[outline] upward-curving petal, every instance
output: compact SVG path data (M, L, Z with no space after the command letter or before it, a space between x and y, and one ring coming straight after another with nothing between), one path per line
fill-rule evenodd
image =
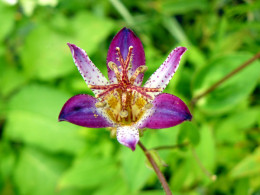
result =
M128 147L133 151L134 151L139 140L139 132L137 128L133 126L121 126L117 128L117 139L119 142L120 143Z
M107 65L111 61L117 64L117 66L121 66L118 60L117 59L118 55L117 57L116 47L119 47L124 60L126 59L129 49L130 46L133 46L132 59L132 67L129 71L130 75L131 76L139 66L144 65L145 65L145 55L144 51L143 46L140 40L131 30L127 28L122 28L116 35L113 39L110 45L107 56ZM111 83L116 83L117 80L115 75L113 71L107 66L108 71L108 76ZM139 85L139 87L142 83L143 78L143 74L139 74L135 81L135 85Z
M152 74L145 84L144 87L151 88L160 88L165 89L165 88L173 76L179 66L180 60L182 56L187 49L184 47L177 47L172 51L162 65L157 69L155 73ZM157 95L162 92L156 92L158 93L154 93L154 95Z
M107 85L108 83L107 79L104 76L100 71L93 63L88 56L84 50L80 48L73 44L67 43L70 48L74 61L80 73L85 81L88 85ZM96 96L98 94L102 91L98 90L91 90L93 91Z
M139 124L139 128L147 128L156 129L167 128L178 125L179 124L187 120L191 120L192 116L188 108L184 102L179 98L175 96L170 94L162 93L155 98L152 104L153 104L153 108L146 115L148 116Z
M74 124L86 127L95 128L113 127L113 124L106 116L103 112L101 108L98 108L94 105L96 104L98 100L90 95L82 94L83 95L78 95L74 96L67 101L64 105L60 113L59 117L59 121L67 121Z

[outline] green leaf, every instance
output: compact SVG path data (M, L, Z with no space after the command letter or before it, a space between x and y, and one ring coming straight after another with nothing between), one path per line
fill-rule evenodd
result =
M34 145L49 151L75 153L79 151L85 144L83 137L81 137L79 133L80 127L65 122L59 123L58 120L58 115L64 103L69 99L70 95L59 91L56 89L38 85L32 85L24 88L12 98L9 104L9 110L7 118L7 123L4 130L5 132L5 136L12 140L24 142L25 144Z
M5 4L1 1L0 2L0 22L1 26L0 37L0 42L2 42L2 41L11 30L14 25L15 21L15 11L14 7L9 6Z
M217 88L209 94L203 98L198 101L198 105L200 108L208 113L215 114L226 112L233 108L243 100L247 98L254 89L255 88L260 74L259 63L260 62L256 61L223 83ZM225 76L246 61L252 57L252 55L243 53L234 54L216 59L200 70L195 76L194 80L193 93L195 97L203 92L216 82L223 78Z
M193 145L195 146L195 145L199 144L200 138L200 136L198 128L194 123L189 122L185 122L180 125L180 130L178 136L178 144L181 144L187 141Z
M202 126L200 129L200 141L198 145L197 145L195 149L198 156L198 157L205 168L209 170L209 171L213 170L213 169L215 165L216 155L216 151L215 142L212 131L208 126Z
M76 160L71 168L64 173L59 182L59 189L64 189L73 187L80 188L92 188L97 187L99 188L111 181L114 181L118 174L118 170L115 163L116 162L111 159L104 159L88 154L88 155L81 157L77 158Z
M66 75L73 70L76 70L73 64L71 55L69 49L66 44L66 43L70 41L70 38L51 29L47 25L43 24L36 27L26 38L25 43L22 48L21 55L22 63L26 73L27 77L35 77L43 80L47 80L55 78Z
M168 0L163 0L165 1L161 1L161 9L162 13L171 15L176 14L181 14L193 11L194 10L203 10L207 9L208 5L206 0L174 0L176 1Z
M11 177L13 169L14 169L15 163L15 154L14 152L8 143L4 141L1 141L0 144L0 177L7 181Z
M142 188L145 184L146 182L153 172L152 170L148 169L145 165L146 157L142 150L138 147L136 149L133 153L129 148L125 147L121 147L121 154L123 170L124 176L129 188L132 192L136 192Z
M1 88L0 89L0 95L4 97L8 96L9 95L13 92L19 87L25 83L25 79L22 75L21 72L18 71L13 67L8 66L7 62L1 58L0 59L0 63L4 65L0 67L0 79L1 77L0 84Z
M240 162L231 170L230 174L232 178L241 178L253 176L259 174L260 174L260 165L259 167L260 159L260 148L258 147L254 152L254 153L249 155L246 157Z
M18 189L20 195L25 195L29 194L38 195L52 195L57 194L57 181L61 174L65 170L66 166L63 159L59 159L37 150L30 148L24 148L20 153L19 160L16 166L14 173L14 181Z
M245 110L242 110L238 113L233 114L226 118L219 121L219 123L216 128L216 139L221 142L233 143L233 144L239 141L243 141L244 140L246 135L245 136L244 131L252 127L253 127L255 123L256 125L260 112L258 107L249 109Z
M42 80L48 80L60 77L66 75L72 71L77 71L73 62L70 51L66 43L68 42L76 44L85 50L90 55L98 49L99 43L105 39L112 30L113 24L110 20L100 19L90 14L83 12L79 13L70 20L61 15L57 15L54 19L56 21L62 21L62 26L71 28L68 30L55 29L52 23L50 24L41 23L32 30L26 38L24 46L22 48L21 56L23 65L28 76L38 78Z
M129 195L129 189L127 187L126 183L123 179L122 177L116 177L116 175L113 179L113 180L107 182L107 184L105 186L99 187L97 191L95 191L94 195L106 195L110 194L117 195Z

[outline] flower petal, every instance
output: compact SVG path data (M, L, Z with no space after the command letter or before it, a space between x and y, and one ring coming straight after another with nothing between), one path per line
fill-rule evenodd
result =
M95 104L98 100L95 98L89 95L81 94L83 95L78 95L74 96L67 101L64 105L60 113L59 117L59 121L67 121L74 124L81 126L93 128L98 128L109 127L113 126L113 124L106 116L103 112L101 108L96 108Z
M181 57L183 54L187 49L184 47L177 47L172 51L164 62L156 71L147 81L144 86L144 87L151 88L160 88L165 89L165 88L173 76L177 69L178 68ZM157 92L159 93L154 93L154 95L157 95L161 93L162 92Z
M122 28L113 39L110 45L107 56L107 65L111 61L117 64L117 66L120 66L120 64L118 60L117 61L116 47L119 47L122 55L124 59L126 59L129 49L130 46L133 46L132 57L132 67L129 71L130 75L131 76L139 66L144 65L145 65L145 55L144 50L142 44L140 40L131 30L127 28ZM116 77L113 71L107 66L108 71L108 76L111 83L116 83L117 81ZM135 85L139 85L139 87L142 83L143 78L143 74L139 74L135 81Z
M108 83L107 79L104 76L100 71L93 63L88 56L84 50L80 48L73 44L67 43L70 48L74 61L80 73L85 81L88 85L107 85ZM98 94L102 91L98 90L91 90L93 91L96 96Z
M139 125L139 128L148 128L155 129L168 128L179 124L185 121L186 120L191 120L192 116L188 108L184 102L179 98L170 94L162 93L155 98L153 102L153 107L150 112L149 116L144 119L146 120L143 120L142 124Z
M134 151L139 140L139 132L137 128L133 126L121 126L117 128L117 138L118 142L128 147L133 151Z

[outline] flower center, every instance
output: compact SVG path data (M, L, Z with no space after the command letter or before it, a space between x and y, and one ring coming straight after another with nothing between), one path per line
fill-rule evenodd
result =
M130 125L138 121L142 117L146 110L152 108L153 105L149 102L154 99L154 96L150 93L155 92L159 92L163 90L160 88L147 88L134 85L134 83L138 75L145 72L148 68L144 65L139 66L131 76L129 79L128 75L128 71L132 68L132 56L133 46L130 46L126 59L123 58L119 47L116 47L117 56L118 56L117 60L119 61L120 65L118 68L115 62L110 61L108 64L109 68L114 72L117 79L117 84L103 85L89 85L89 89L103 90L95 97L101 99L96 105L96 107L103 107L111 120L121 125Z

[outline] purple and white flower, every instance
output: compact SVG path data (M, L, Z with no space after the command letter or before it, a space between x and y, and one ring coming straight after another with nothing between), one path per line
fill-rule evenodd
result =
M146 71L144 50L140 39L129 29L123 27L113 39L108 51L107 59L108 81L104 76L89 58L85 51L75 45L68 43L75 63L78 69L88 86L96 96L94 97L84 94L74 96L67 101L60 112L59 121L67 121L77 125L93 128L99 128L112 127L116 129L117 140L134 151L139 140L139 129L145 128L158 129L171 127L179 124L186 120L191 120L192 116L188 108L182 100L175 96L170 94L162 93L178 68L181 57L186 50L186 47L178 47L171 52L165 61L147 81L142 88L141 86L143 79L143 73Z

